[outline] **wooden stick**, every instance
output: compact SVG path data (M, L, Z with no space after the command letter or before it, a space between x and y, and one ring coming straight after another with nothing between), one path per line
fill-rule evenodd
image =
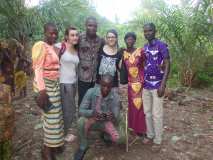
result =
M125 119L126 127L125 125L126 129L125 127L126 131L125 129L126 133L126 151L127 153L129 149L128 136L128 108L126 108L125 111Z

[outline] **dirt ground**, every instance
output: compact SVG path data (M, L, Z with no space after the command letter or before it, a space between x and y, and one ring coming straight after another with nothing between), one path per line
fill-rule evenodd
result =
M91 146L86 155L85 160L212 160L213 154L213 92L207 89L199 90L193 90L185 91L185 89L177 89L166 98L165 97L164 106L164 131L163 144L160 152L156 153L152 153L150 144L146 146L141 143L141 139L137 139L133 144L134 136L130 135L130 141L129 152L125 152L125 146L107 146L97 141L98 137L93 137ZM28 86L28 94L26 98L14 100L13 104L16 112L15 130L13 142L14 151L13 156L13 160L40 160L40 154L42 143L42 125L39 111L35 104L32 94L32 89ZM73 154L77 148L78 144L77 141L70 144L66 144L65 152L57 157L58 160L72 160ZM127 102L126 92L122 92L122 99L124 107L126 107ZM126 91L124 87L122 91Z

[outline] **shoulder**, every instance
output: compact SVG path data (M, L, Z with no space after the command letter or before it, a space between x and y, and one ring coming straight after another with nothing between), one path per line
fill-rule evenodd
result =
M87 96L91 96L96 92L97 88L95 87L93 88L91 88L87 90L86 94Z
M61 48L62 43L60 42L53 45L57 48Z
M157 38L157 43L159 47L168 47L167 43L164 42L158 39Z
M33 46L33 49L40 48L44 46L45 42L41 41L36 42Z
M44 49L45 42L41 41L38 41L40 42L37 42L33 45L32 50L32 59L37 59L35 58L41 57L39 56L43 53Z

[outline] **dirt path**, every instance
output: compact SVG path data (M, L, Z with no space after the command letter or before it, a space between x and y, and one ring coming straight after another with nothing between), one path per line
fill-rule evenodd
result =
M140 139L135 142L130 148L128 153L125 152L125 146L113 146L107 147L103 145L92 145L87 154L85 160L212 160L213 154L213 92L205 90L192 90L192 91L180 93L175 97L173 101L165 100L164 111L164 138L162 148L159 153L153 153L151 150L151 146L143 146ZM13 160L40 160L40 152L42 141L42 132L40 114L33 100L31 87L29 88L27 97L13 102L16 114L16 119L15 124L16 126L14 140L14 149ZM58 160L72 160L73 154L77 147L77 142L70 144L66 144L66 149L63 155L58 156ZM135 139L131 135L130 140ZM125 97L122 98L126 101Z

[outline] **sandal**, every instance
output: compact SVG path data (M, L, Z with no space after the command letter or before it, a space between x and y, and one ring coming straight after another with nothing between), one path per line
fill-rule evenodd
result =
M152 139L145 137L144 137L142 141L142 142L144 145L148 145L152 144Z

